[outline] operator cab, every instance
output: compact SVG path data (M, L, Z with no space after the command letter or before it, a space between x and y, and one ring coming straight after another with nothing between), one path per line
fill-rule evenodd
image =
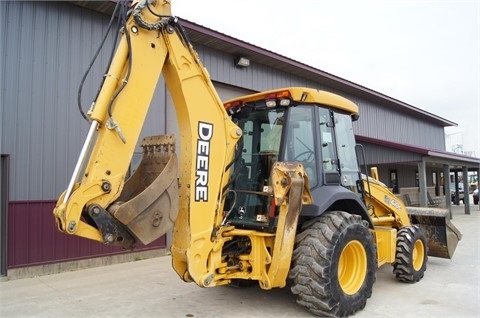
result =
M275 231L276 206L273 201L270 176L273 164L278 161L297 161L302 163L307 174L312 193L318 192L316 200L321 200L322 195L320 190L330 186L340 187L350 194L354 193L358 194L359 174L352 123L358 116L358 109L355 104L337 95L317 90L301 88L290 88L266 92L242 97L225 103L226 108L233 120L243 131L243 136L237 145L231 177L231 186L226 202L227 222L237 227L270 231ZM309 208L304 205L304 210L308 212Z

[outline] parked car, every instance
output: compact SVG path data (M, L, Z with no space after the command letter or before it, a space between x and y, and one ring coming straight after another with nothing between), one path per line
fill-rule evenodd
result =
M479 202L479 190L478 188L474 190L473 193L473 201L476 206Z
M450 185L451 195L451 200L453 203L457 203L456 196L456 192L455 183L451 183ZM458 183L459 197L458 202L460 202L460 201L464 202L464 192L463 183Z

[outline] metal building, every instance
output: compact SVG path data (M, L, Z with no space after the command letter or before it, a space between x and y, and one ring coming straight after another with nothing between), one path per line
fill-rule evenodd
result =
M1 42L0 121L1 184L0 199L1 216L0 223L0 274L4 276L7 269L123 253L121 250L57 233L52 215L52 211L58 196L66 187L88 129L77 108L77 94L81 80L105 33L114 5L113 1L68 1L64 2L36 1L0 1ZM449 182L443 182L442 176L450 176L450 171L461 171L465 176L468 171L479 171L480 159L445 152L444 128L455 123L383 94L264 49L188 21L180 20L208 71L222 100L247 93L288 86L308 86L333 92L355 101L360 106L360 119L354 126L357 141L364 145L368 167L377 166L383 182L401 195L403 190L417 193L419 204L427 205L427 189L438 198L450 193ZM177 132L176 115L164 82L160 80L142 135ZM107 49L103 50L84 84L81 103L85 110L93 99L106 67L114 34L110 34L106 42ZM234 62L239 57L250 59L250 67L236 68ZM143 249L157 249L166 245L166 239L162 238ZM449 199L444 201L447 208L451 204Z

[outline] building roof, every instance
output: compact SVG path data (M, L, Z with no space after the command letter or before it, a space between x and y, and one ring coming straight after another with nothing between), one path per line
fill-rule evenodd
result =
M256 63L268 66L279 70L297 75L307 79L339 90L357 96L370 100L379 104L404 113L408 113L416 117L443 127L453 126L457 126L457 124L441 117L368 88L358 84L342 78L279 54L243 41L184 19L179 19L181 24L186 30L189 37L192 42L201 44L232 55L245 57Z
M301 77L355 96L361 97L394 110L414 116L420 119L442 127L457 126L456 123L406 103L371 89L300 62L287 57L233 37L187 20L179 18L179 22L185 29L188 36L193 43L198 43L216 50L236 56L243 56L258 64L262 64L281 71L297 75ZM116 2L115 0L108 1L70 1L71 3L100 12L112 15Z

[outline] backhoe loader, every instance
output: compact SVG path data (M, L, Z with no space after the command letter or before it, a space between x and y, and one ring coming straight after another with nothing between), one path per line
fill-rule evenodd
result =
M120 30L121 38L97 97L88 113L90 127L70 182L59 198L54 211L57 228L62 232L129 249L139 244L147 244L172 230L171 258L174 271L185 281L205 287L255 282L264 290L285 287L288 281L298 303L314 314L322 316L347 316L363 308L371 294L378 267L389 263L399 281L416 282L424 276L429 246L435 243L440 257L450 257L460 237L443 214L416 212L414 222L401 202L373 177L361 177L351 122L359 118L358 106L341 96L311 88L293 87L272 90L241 97L222 103L205 69L178 21L171 13L171 5L169 0L134 1ZM130 162L139 141L141 130L157 84L162 75L174 102L179 126L179 158L174 134L147 137L142 140L143 158L130 177Z

